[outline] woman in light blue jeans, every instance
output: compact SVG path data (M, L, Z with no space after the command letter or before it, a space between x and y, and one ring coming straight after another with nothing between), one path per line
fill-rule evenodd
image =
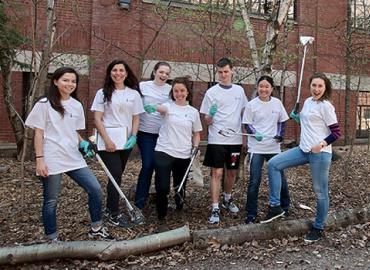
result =
M46 236L52 242L57 242L57 219L56 215L58 199L61 187L62 174L64 173L70 177L81 187L88 193L88 203L91 220L91 228L88 236L96 237L109 240L113 239L109 234L106 228L102 226L102 193L100 185L98 181L87 165L78 148L86 155L90 157L94 155L91 144L83 139L78 133L78 130L85 129L85 120L83 107L76 97L76 91L79 79L77 72L73 68L65 67L61 67L56 70L52 76L49 88L46 95L37 102L28 116L25 124L29 127L35 130L34 142L36 157L36 173L39 177L43 186L43 201L42 216Z
M301 134L299 146L277 155L269 160L268 165L270 196L269 195L270 207L268 215L263 223L269 222L283 215L284 213L280 206L281 173L284 169L309 163L310 167L310 171L313 182L313 189L316 195L317 205L317 211L315 220L310 231L305 237L305 242L313 242L321 239L327 216L329 207L329 194L328 190L329 176L329 171L331 163L332 149L331 144L340 137L340 131L334 107L329 101L332 90L330 81L323 73L316 73L310 78L309 82L311 97L307 98L299 115L296 111L291 112L291 117L301 125Z

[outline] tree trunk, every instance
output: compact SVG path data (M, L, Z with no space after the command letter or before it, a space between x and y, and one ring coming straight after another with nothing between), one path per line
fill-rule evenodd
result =
M16 110L12 91L11 82L11 76L12 72L11 69L12 65L12 61L9 57L5 63L2 62L0 65L1 73L3 80L3 95L9 120L11 124L12 128L16 141L17 149L17 153L20 153L21 149L22 149L24 128L21 117Z
M34 101L38 99L44 93L48 80L47 76L52 53L53 47L54 38L56 30L55 5L56 1L52 0L48 0L47 3L46 16L47 14L46 29L46 37L42 52L39 66L39 70L35 74L34 79L32 83L31 88L27 97L26 106L26 117L30 113L34 105ZM30 159L31 155L32 149L33 132L29 131L26 128L25 133L25 143L23 144L22 153L19 154L21 160L21 164L22 168L25 160ZM37 70L36 66L31 66L35 72ZM34 9L37 10L37 3L35 3ZM23 170L21 171L22 177L24 176ZM35 48L32 49L35 51ZM33 59L35 58L33 55Z
M344 143L345 145L349 144L350 138L350 113L351 115L350 106L351 85L352 67L353 63L352 54L352 29L351 6L351 1L347 1L347 13L346 32L347 30L346 37L346 42L345 47L346 45L345 60L345 106L344 129Z
M276 222L265 224L258 224L240 225L224 229L206 230L198 230L193 233L193 241L196 246L200 248L207 247L208 243L214 241L222 245L227 244L240 244L247 241L258 240L263 240L289 236L290 235L301 235L308 232L310 228L311 220L307 219L301 219L299 220L291 220ZM365 223L370 221L370 204L361 209L357 210L351 209L329 215L326 225L326 229L335 229L353 224Z
M33 262L55 259L72 258L107 260L121 259L130 255L138 255L155 251L173 246L182 244L191 239L189 228L187 225L177 229L136 239L124 241L85 241L63 242L52 244L49 243L27 246L5 247L0 249L0 265L9 264L15 264Z

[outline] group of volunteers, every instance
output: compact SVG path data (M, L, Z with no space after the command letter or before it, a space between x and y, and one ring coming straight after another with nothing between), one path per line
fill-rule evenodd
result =
M208 141L203 164L211 169L210 191L211 209L208 220L209 224L219 224L221 217L220 206L233 215L240 211L232 196L234 181L239 166L241 153L248 139L249 183L247 189L246 216L245 223L250 224L257 222L258 210L258 195L264 161L268 162L269 196L269 211L262 223L270 222L278 218L289 215L290 199L287 180L283 173L286 168L309 163L317 205L316 217L305 240L311 242L322 238L329 205L328 183L331 160L331 144L341 135L334 108L330 101L332 90L330 81L323 73L316 73L309 79L310 97L306 99L301 112L293 111L289 116L301 126L300 145L281 153L280 145L283 140L286 122L289 117L281 101L273 96L274 82L270 76L261 76L257 82L257 97L248 102L243 87L232 83L233 67L229 58L222 58L216 64L219 83L209 88L206 92L199 111L192 106L192 86L188 76L173 78L171 85L167 84L172 68L166 61L156 63L149 81L139 82L129 65L122 59L113 60L107 67L103 86L96 94L90 110L94 113L94 123L97 131L96 140L99 155L120 187L123 173L133 147L137 144L140 151L142 164L136 187L135 206L142 210L148 202L152 176L155 172L156 209L160 231L167 230L166 220L168 209L168 199L171 189L171 174L173 179L173 187L181 196L174 196L176 210L183 210L186 186L186 174L193 155L198 151L202 127L200 113L208 129ZM61 67L55 71L45 95L37 102L26 120L26 125L35 130L34 142L37 174L42 182L43 190L42 217L46 236L52 242L58 242L56 218L57 203L61 187L62 172L70 177L87 192L91 224L89 236L104 239L114 239L102 223L103 215L111 225L124 228L131 226L119 206L119 194L112 183L108 181L106 197L106 206L103 211L102 202L103 195L100 184L85 162L84 157L93 157L96 152L89 141L83 139L77 131L85 129L84 108L77 98L79 76L73 68ZM221 131L226 129L236 131L229 136L225 136Z

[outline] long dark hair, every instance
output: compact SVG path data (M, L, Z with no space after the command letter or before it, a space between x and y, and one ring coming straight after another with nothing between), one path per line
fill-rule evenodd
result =
M47 99L50 103L53 109L60 113L63 118L64 116L65 110L62 104L61 103L61 95L58 88L54 83L55 80L59 80L65 73L71 73L75 74L76 78L76 87L74 91L70 94L70 96L78 100L77 97L77 92L79 80L79 76L78 74L73 68L69 67L63 67L56 69L52 76L48 90L47 90L45 95L41 98L46 97Z
M257 88L258 86L258 85L261 81L265 80L270 84L272 88L272 92L271 92L270 96L273 96L273 92L275 87L274 84L273 78L271 76L267 75L263 75L258 79L257 84ZM258 96L258 91L257 94Z
M322 101L326 100L330 100L332 93L332 85L330 80L325 74L317 72L312 75L309 80L309 88L311 84L312 80L318 78L323 80L325 84L325 91L324 93L319 100Z
M106 72L104 85L103 90L104 98L104 102L111 102L112 94L115 90L115 86L114 82L111 77L111 72L114 66L119 64L123 65L127 74L127 75L124 81L124 85L130 87L130 88L138 91L141 96L141 93L139 89L139 82L137 78L130 67L129 66L124 60L120 59L114 59L108 66Z
M154 80L155 76L155 74L154 76L155 72L160 68L158 67L165 66L169 67L170 71L171 69L171 67L169 63L164 61L159 61L161 62L157 62L154 67L150 77L150 80Z
M189 79L189 76L184 76L186 77L177 77L172 81L172 85L171 89L169 93L170 98L174 101L175 101L175 99L173 93L173 88L175 84L183 84L186 88L188 92L188 95L186 99L189 103L190 106L192 103L192 84Z

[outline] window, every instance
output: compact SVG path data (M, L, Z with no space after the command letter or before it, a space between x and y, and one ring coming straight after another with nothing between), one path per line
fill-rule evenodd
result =
M351 7L352 25L353 27L361 29L370 29L370 0L351 0Z
M271 13L273 5L274 0L244 0L248 9L251 14L260 15L268 15ZM198 5L196 4L205 4L212 3L216 5L223 6L234 3L233 2L233 0L175 0L174 2ZM291 19L295 19L295 0L293 0L293 1L288 13L288 18Z

